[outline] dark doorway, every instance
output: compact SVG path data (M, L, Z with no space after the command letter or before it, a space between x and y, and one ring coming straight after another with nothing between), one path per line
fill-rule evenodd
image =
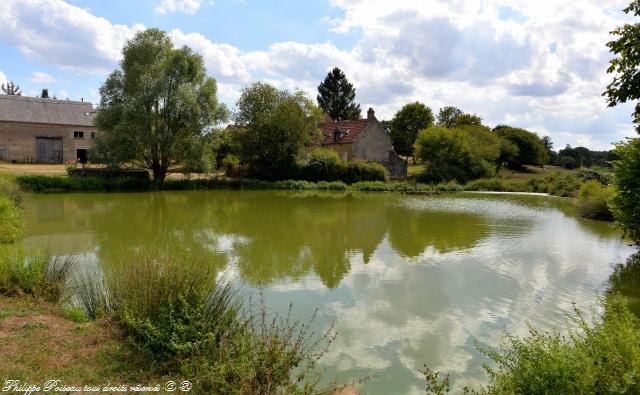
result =
M43 163L63 163L63 142L62 137L45 137L38 136L36 139L36 162Z
M88 150L86 149L77 149L77 161L82 164L86 164L88 159Z

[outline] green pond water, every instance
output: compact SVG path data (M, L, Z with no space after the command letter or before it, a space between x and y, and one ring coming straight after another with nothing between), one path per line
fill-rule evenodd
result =
M225 277L236 281L244 293L253 293L263 286L270 312L285 312L292 301L294 316L307 319L316 307L320 310L314 326L321 331L333 322L339 335L322 362L330 377L342 382L369 377L360 387L368 394L402 394L421 393L425 383L418 371L426 363L434 369L450 373L456 387L485 381L481 364L487 361L474 346L498 345L503 329L525 335L527 321L540 328L562 327L573 303L587 310L608 287L607 281L614 264L621 263L634 251L612 224L577 219L570 200L549 197L516 195L460 194L429 197L392 194L344 194L262 191L192 191L130 194L71 194L30 196L27 203L27 245L63 255L77 254L85 265L124 262L133 251L160 242L169 248L203 256Z

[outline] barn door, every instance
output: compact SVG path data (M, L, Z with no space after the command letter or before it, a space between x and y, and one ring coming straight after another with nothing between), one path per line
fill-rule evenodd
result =
M63 156L62 152L63 148L63 142L62 137L42 137L38 136L40 137L36 137L36 162L43 163L63 163Z

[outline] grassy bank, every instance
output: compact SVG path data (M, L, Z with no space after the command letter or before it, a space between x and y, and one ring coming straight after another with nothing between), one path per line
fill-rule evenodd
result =
M420 192L425 193L440 191L452 191L459 190L463 188L455 183L447 183L435 185L430 185L407 181L390 182L376 181L361 181L349 185L339 181L322 181L316 182L297 180L269 181L249 179L220 178L185 180L167 180L159 189L153 183L125 177L112 179L103 179L94 177L76 178L61 176L28 175L15 177L17 182L23 190L36 193L94 192L115 192L165 190L209 190L213 189L280 190L310 190L333 191L376 191L414 193Z

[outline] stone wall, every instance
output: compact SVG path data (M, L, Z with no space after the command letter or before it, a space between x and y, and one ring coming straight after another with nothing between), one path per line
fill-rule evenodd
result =
M382 162L386 162L388 159L389 151L393 150L392 144L389 138L377 121L370 122L365 129L354 139L353 154L356 159L367 161Z
M0 122L0 152L5 153L8 161L20 163L36 161L36 136L57 137L61 137L63 146L63 161L73 160L77 159L77 149L91 149L93 143L91 135L92 132L98 133L94 127L88 126L53 125L10 122ZM74 138L74 131L80 131L84 132L84 138L80 139Z
M389 170L390 177L395 178L403 178L407 176L408 166L407 161L403 159L394 151L388 151L388 160L382 164Z

